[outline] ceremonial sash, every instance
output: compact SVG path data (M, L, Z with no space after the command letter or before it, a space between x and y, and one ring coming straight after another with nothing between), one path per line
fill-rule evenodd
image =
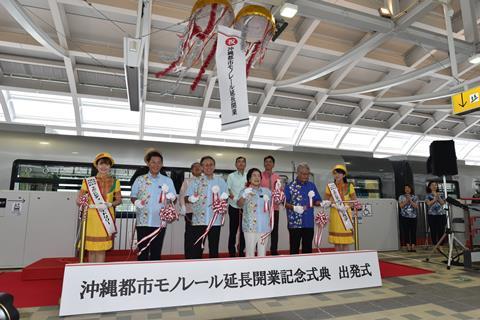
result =
M108 207L101 211L97 208L95 208L105 230L108 235L110 236L117 232L115 224L114 219ZM97 181L95 177L91 177L85 179L89 194L94 204L97 205L106 203L100 191Z
M337 206L337 211L339 215L345 229L348 230L353 230L353 225L346 209L343 205L343 201L342 199L335 183L328 183L328 187L330 190L330 192L334 201ZM343 210L339 209L343 207Z

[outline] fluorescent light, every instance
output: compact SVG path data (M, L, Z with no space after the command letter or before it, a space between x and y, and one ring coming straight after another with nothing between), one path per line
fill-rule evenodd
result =
M392 14L388 8L380 7L378 10L380 16L386 18L391 18L392 16Z
M40 141L39 144L44 145L49 145L50 143L51 142L44 141Z
M480 62L480 53L478 53L468 58L468 62L471 64L479 64Z
M296 15L298 10L298 6L294 4L289 3L285 3L281 8L280 11L280 15L283 17L288 18L292 18Z
M377 153L373 153L373 158L381 158L379 159L386 158L393 156L389 154Z
M480 166L480 161L465 161L465 165L472 166Z

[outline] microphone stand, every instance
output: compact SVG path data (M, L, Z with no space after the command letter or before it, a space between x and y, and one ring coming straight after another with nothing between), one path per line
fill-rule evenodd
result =
M463 243L458 240L455 235L451 228L450 218L449 211L449 207L447 201L448 196L447 189L446 177L447 176L443 175L443 186L444 190L445 202L443 208L446 213L446 229L444 233L440 239L432 250L429 255L424 261L429 262L430 258L435 251L437 251L444 256L447 260L447 269L450 270L452 260L455 259L464 254L467 249ZM442 243L447 236L448 238L448 247L449 245L448 256L439 248ZM457 256L452 257L453 252L453 248L455 243L459 244L463 249L463 251L456 255Z

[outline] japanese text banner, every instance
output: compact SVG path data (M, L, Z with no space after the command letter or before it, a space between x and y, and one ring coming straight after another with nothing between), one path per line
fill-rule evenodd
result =
M246 59L245 54L241 48L242 44L240 31L222 26L218 26L218 34L216 56L216 62L219 86L221 105L221 110L222 130L228 130L249 125L249 116L246 72Z
M60 316L179 306L265 298L382 286L377 251L358 251L356 252L328 253L257 258L197 260L145 262L133 262L102 264L79 264L67 265L65 269L60 310Z

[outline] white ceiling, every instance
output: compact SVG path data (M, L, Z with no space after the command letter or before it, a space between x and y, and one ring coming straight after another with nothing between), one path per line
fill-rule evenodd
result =
M288 22L288 27L274 43L270 43L263 64L252 69L248 82L250 126L226 132L220 130L218 87L213 64L207 71L196 91L190 92L190 85L198 69L191 70L171 96L163 94L177 81L174 75L156 79L154 73L163 70L168 64L162 57L174 55L179 34L183 29L195 0L154 0L149 54L146 104L139 113L130 111L127 103L123 70L123 36L135 34L137 15L137 0L16 0L29 19L66 53L67 57L61 57L39 43L0 5L0 121L44 125L49 133L105 137L271 149L291 149L295 147L336 149L369 152L379 157L398 155L428 156L428 144L435 139L456 139L458 158L471 161L480 153L480 115L475 113L464 116L451 116L450 93L480 84L480 67L471 65L465 60L479 47L480 5L478 1L452 0L452 42L458 72L450 68L448 33L442 6L438 0L291 0L299 6L299 14ZM377 9L385 3L400 6L393 20L379 17ZM237 11L248 1L233 1ZM279 3L283 1L259 0L248 3Z

